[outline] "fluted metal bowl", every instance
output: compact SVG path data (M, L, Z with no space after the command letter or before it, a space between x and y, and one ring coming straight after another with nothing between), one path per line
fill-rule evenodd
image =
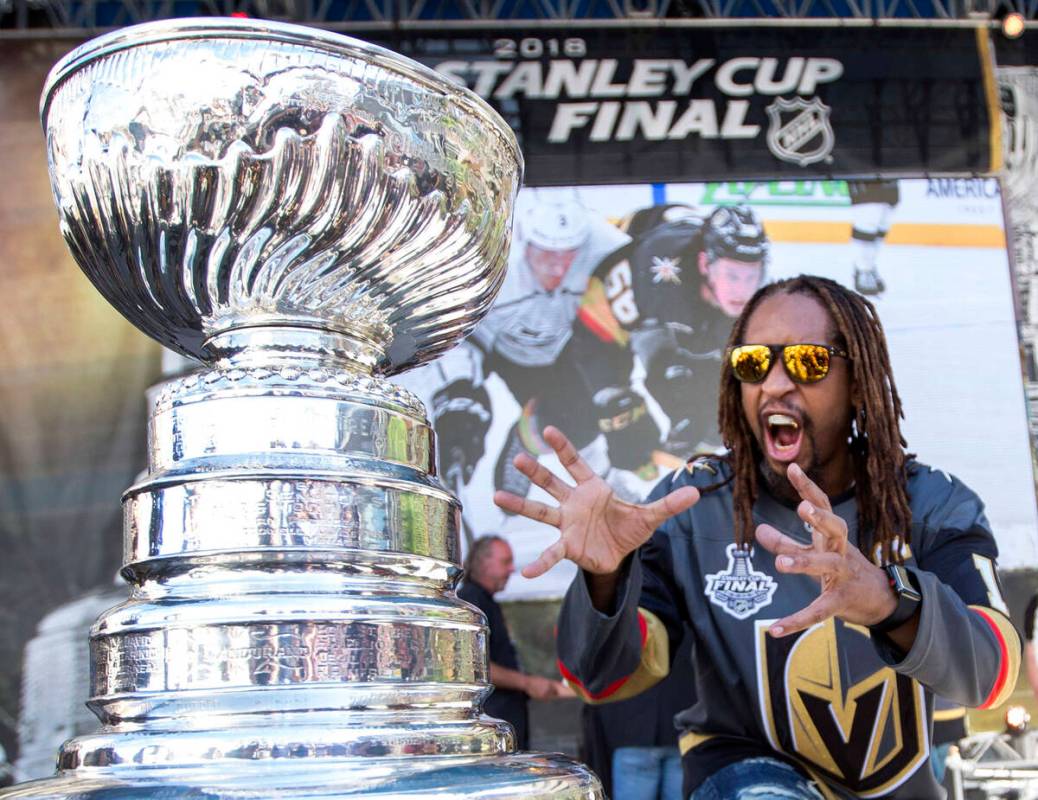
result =
M468 333L489 307L505 271L513 206L523 162L512 132L488 105L465 89L404 57L359 41L310 28L254 20L184 19L126 28L75 49L51 70L41 104L52 184L65 240L85 273L107 299L140 329L174 350L209 361L214 358L213 336L263 327L313 328L343 334L371 349L376 370L389 375L434 358Z

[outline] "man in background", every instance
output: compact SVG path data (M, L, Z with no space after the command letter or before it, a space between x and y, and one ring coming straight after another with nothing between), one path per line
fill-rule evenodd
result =
M14 781L13 774L13 769L7 758L5 749L0 744L0 788L2 788L13 785Z
M1038 592L1030 598L1026 608L1024 626L1022 631L1024 642L1023 657L1025 664L1025 673L1034 696L1038 701L1038 656L1035 651L1035 632L1036 612L1038 612Z
M576 696L563 682L523 672L503 614L493 596L505 588L510 576L515 572L513 553L507 541L497 535L486 535L476 540L470 549L466 559L464 580L458 591L459 597L476 606L486 615L489 632L490 677L495 690L483 707L488 715L508 721L515 728L518 748L523 751L529 748L528 698L547 700Z

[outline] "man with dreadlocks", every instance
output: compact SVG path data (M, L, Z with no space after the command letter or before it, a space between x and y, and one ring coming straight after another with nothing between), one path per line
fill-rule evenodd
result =
M754 295L732 329L721 379L719 425L729 455L695 460L657 486L644 507L622 502L594 475L558 429L544 433L577 485L570 486L530 459L518 457L515 466L560 502L557 508L500 492L494 498L501 507L560 528L561 538L523 572L532 578L566 557L582 567L563 604L558 631L560 666L569 683L590 703L629 697L664 676L684 625L691 628L695 702L674 718L680 730L686 795L695 800L877 797L925 799L944 796L928 765L934 693L966 706L997 706L1012 692L1019 665L1019 639L1008 619L995 572L996 547L978 496L955 479L916 462L906 451L899 425L902 412L879 320L867 299L827 279L803 276L765 286Z

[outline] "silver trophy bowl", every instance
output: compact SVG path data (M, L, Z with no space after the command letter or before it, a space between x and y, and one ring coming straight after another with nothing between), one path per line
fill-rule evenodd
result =
M365 43L300 27L248 20L211 19L149 24L102 37L69 54L50 74L40 106L63 236L87 276L116 308L146 333L206 366L158 385L149 393L148 470L124 495L124 575L132 584L130 599L104 613L91 630L91 706L103 727L62 746L56 776L0 792L1 798L553 798L602 798L600 783L586 768L564 757L516 753L511 726L481 714L489 692L486 629L481 612L458 599L460 506L435 475L434 440L423 405L382 377L432 359L470 331L489 307L503 274L522 160L511 132L483 101L419 65Z
M503 276L521 157L512 131L482 100L415 62L362 42L308 28L257 21L225 19L178 21L132 27L90 42L65 57L50 73L41 102L53 188L64 237L80 266L103 295L137 327L172 349L206 361L222 352L214 340L228 332L259 327L311 328L346 335L381 374L391 374L435 357L467 333L486 311Z

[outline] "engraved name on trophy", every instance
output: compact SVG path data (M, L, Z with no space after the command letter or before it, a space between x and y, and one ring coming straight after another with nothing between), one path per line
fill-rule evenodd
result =
M459 504L435 477L433 436L420 402L382 377L428 361L468 334L488 308L503 275L522 160L512 133L484 102L420 65L374 46L307 28L257 21L211 19L148 24L101 37L72 52L51 72L40 107L63 236L83 270L103 295L134 324L166 346L201 359L207 367L150 392L148 473L124 494L124 573L134 586L129 600L103 614L91 631L92 707L104 727L63 745L56 776L1 792L3 798L535 798L602 798L601 786L590 770L564 757L516 753L511 727L480 713L489 690L484 619L454 595L459 559Z

